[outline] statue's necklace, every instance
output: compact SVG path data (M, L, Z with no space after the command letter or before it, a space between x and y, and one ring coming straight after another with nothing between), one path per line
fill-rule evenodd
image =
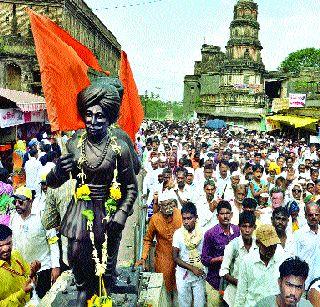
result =
M86 142L89 142L86 137L81 144L81 155L83 158L83 163L85 163L87 167L91 169L95 169L101 165L106 156L111 139L109 136L106 141L106 143L101 155L99 157L96 164L93 164L89 163L85 152L85 148Z

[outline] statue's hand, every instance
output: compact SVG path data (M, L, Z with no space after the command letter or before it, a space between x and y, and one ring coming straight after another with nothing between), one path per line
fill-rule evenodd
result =
M114 229L119 229L117 230L122 231L124 228L128 215L127 213L121 210L119 210L111 217L109 225L110 225L110 229L111 227L114 231Z
M58 171L59 171L64 175L66 175L73 170L76 164L73 158L73 154L68 154L61 157L60 158L57 163Z

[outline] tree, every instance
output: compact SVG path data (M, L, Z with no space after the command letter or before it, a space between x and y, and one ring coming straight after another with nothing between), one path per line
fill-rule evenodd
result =
M284 72L287 73L287 72L298 73L300 72L301 68L306 67L320 68L320 49L312 48L306 48L290 53L289 55L285 60L281 62L279 69Z

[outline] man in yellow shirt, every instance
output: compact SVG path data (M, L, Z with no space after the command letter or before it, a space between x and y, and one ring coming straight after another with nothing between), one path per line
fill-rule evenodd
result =
M12 232L10 228L4 225L0 224L0 279L1 283L0 292L0 307L14 307L25 306L26 302L30 300L30 293L34 286L36 273L40 268L40 264L37 260L29 266L17 251L12 251Z

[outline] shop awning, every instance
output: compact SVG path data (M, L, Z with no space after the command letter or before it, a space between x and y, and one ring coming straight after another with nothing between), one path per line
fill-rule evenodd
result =
M299 128L307 126L313 124L317 123L320 120L315 118L309 117L302 117L291 115L272 115L274 116L269 116L265 118L267 119L278 122L287 124L296 127L294 128Z
M2 104L6 104L9 101L13 103L24 112L41 111L46 109L45 99L43 97L32 94L28 92L14 90L2 88L0 88L0 108L2 108Z

